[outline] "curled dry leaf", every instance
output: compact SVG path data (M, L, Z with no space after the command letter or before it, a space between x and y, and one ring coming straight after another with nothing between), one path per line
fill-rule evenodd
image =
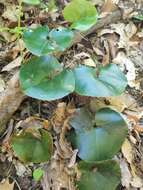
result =
M66 115L66 103L62 102L58 104L56 109L55 110L51 119L51 122L55 132L58 133L60 133L63 123L66 117L65 113Z
M122 148L121 148L124 158L126 158L127 162L131 164L133 161L133 149L131 144L129 140L127 139L126 139L122 146Z
M118 35L119 33L120 39L118 43L119 48L125 48L127 51L129 48L129 47L135 44L136 44L136 42L132 42L131 40L132 36L136 34L137 30L137 28L133 23L133 22L128 23L130 24L125 25L124 23L112 24L111 26L115 33L116 32Z

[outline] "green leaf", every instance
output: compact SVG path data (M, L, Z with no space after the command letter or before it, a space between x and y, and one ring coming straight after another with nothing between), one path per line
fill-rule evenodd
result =
M22 0L22 2L33 5L37 5L40 4L40 0Z
M85 66L81 66L74 69L75 78L76 82L75 92L76 92L80 95L96 97L100 97L115 96L119 95L124 92L126 85L127 87L127 80L125 76L116 65L112 64L109 64L108 66L102 67L98 70L97 69Z
M50 56L44 56L37 58L33 57L35 58L30 59L27 63L23 64L20 70L20 83L21 87L25 94L31 97L42 100L53 100L61 98L65 96L74 91L75 85L75 81L74 76L72 71L63 69L62 70L62 66L58 63L57 59L52 56L48 55Z
M29 29L24 32L23 37L24 42L26 47L29 51L35 55L39 56L46 55L49 53L56 51L63 51L70 45L74 35L74 33L70 30L62 27L49 31L49 28L46 26L40 26L34 29Z
M132 17L140 21L143 21L143 14L139 14Z
M53 148L53 143L51 135L46 131L43 129L39 129L39 132L40 138L35 137L31 132L28 132L24 131L19 135L14 135L11 140L11 145L13 149L16 156L22 161L27 163L31 162L36 163L45 162L49 160L51 156Z
M78 29L76 30L84 31L88 29L92 26L97 22L97 13L96 9L92 3L86 0L73 0L64 8L63 13L64 19L72 23L71 28Z
M35 181L39 181L42 177L44 173L43 169L42 168L38 168L34 170L33 173L33 177Z
M86 110L83 111L84 108L78 110L70 121L70 125L75 129L75 135L72 135L71 140L72 141L74 146L79 150L78 155L82 160L89 161L101 161L110 159L120 150L121 146L124 141L126 136L127 136L127 124L119 113L109 108L103 108L96 112L95 116L95 120L94 123L92 118L91 122L89 120L87 127L82 125L81 121L84 117L83 123L87 118L88 121L90 116ZM84 114L82 114L86 112L87 116ZM90 122L91 123L91 125L89 129L89 127Z
M56 42L57 48L59 51L63 51L68 47L69 47L70 44L74 36L74 33L69 29L61 27L59 27L59 28L51 30L49 34L50 39L51 39Z
M120 181L121 174L120 173L120 169L118 165L115 161L110 160L102 163L97 163L99 164L80 162L78 165L79 171L80 169L81 176L78 182L77 181L77 186L79 190L115 190Z

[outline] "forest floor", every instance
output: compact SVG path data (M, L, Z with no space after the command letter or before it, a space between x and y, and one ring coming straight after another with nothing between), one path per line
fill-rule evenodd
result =
M96 60L104 65L111 63L117 64L126 75L128 82L128 87L122 96L106 98L96 98L82 97L72 94L60 100L50 102L37 100L24 96L20 90L18 84L14 82L17 81L17 73L22 62L21 51L28 57L30 55L25 51L22 39L16 39L16 35L5 31L0 33L0 123L2 130L0 130L1 137L0 160L0 190L50 190L52 185L52 190L75 190L74 179L72 175L72 167L69 168L69 164L74 165L76 161L77 150L72 150L70 146L64 139L64 132L62 129L64 123L67 119L69 113L70 107L75 108L85 105L89 107L92 111L105 106L111 107L122 113L128 124L128 136L119 153L116 158L120 164L121 172L121 182L118 189L131 190L143 190L143 92L143 4L143 0L106 0L91 0L96 6L99 13L99 20L104 20L100 27L95 31L84 38L62 54L59 59L65 65L83 64L93 66L92 54L96 56ZM55 131L54 144L55 148L53 156L50 163L25 165L16 158L10 148L8 142L14 131L18 129L33 125L39 125L39 119L45 122L45 127L49 128L49 123L52 122ZM35 6L23 6L23 15L21 21L22 26L32 26L40 24L48 25L51 28L65 24L61 12L68 0L57 0L49 12L48 10L49 4L45 1L41 7ZM16 0L0 0L0 23L1 27L6 27L13 28L17 26L17 6L18 4ZM35 182L32 177L32 171L39 166L43 168L45 172L41 181ZM11 111L6 116L7 108L10 107ZM113 12L121 13L112 17ZM138 15L142 15L142 19L135 18ZM111 14L110 21L105 17Z

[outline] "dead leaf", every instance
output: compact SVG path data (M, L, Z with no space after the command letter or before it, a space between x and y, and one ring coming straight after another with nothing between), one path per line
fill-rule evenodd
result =
M126 56L124 52L119 52L116 57L113 61L113 63L119 64L119 65L123 64L121 65L126 68L127 72L126 76L128 81L128 85L131 87L136 87L136 89L139 89L139 83L136 83L135 78L136 80L136 69L133 62L132 63L131 59Z
M125 186L128 190L130 188L130 184L132 179L132 175L131 174L128 166L124 159L120 159L120 163L121 173L121 182L124 188Z
M105 0L105 2L102 7L101 11L104 12L111 12L115 10L117 8L113 0Z
M51 190L49 189L56 190L66 189L69 190L75 190L74 183L74 175L70 175L70 170L66 167L65 162L64 160L59 160L56 158L57 159L52 159L49 165L45 169L45 173L42 180L42 184L43 190ZM56 157L56 156L57 155L53 156Z
M130 23L126 25L127 24L122 23L114 24L111 25L111 29L113 29L115 33L116 32L120 37L120 41L119 39L118 46L119 48L123 48L127 50L132 46L138 43L139 42L131 41L131 39L133 36L134 35L135 35L137 31L137 27L135 26L133 22L130 22Z
M6 181L0 183L0 190L13 190L14 188L14 182L10 184L9 181L9 179L4 180Z
M5 71L10 71L15 68L20 66L23 58L20 56L18 57L7 65L3 67L2 72Z
M121 112L126 108L128 107L128 104L126 104L126 97L124 96L127 96L123 94L123 95L116 97L99 98L93 98L90 102L90 108L92 111L96 111L100 109L101 108L106 107L110 107L117 110L117 111Z
M137 175L137 171L135 166L132 164L130 165L131 169L131 172L133 176L133 178L131 182L131 185L136 188L142 188L143 186L143 179Z
M78 151L78 149L75 149L73 152L73 154L68 165L68 168L72 168L75 164L76 163L76 159Z
M133 160L133 149L131 144L129 140L127 139L126 139L122 146L122 148L121 149L124 157L124 159L125 157L129 164L130 163L131 164Z
M68 142L65 137L67 131L69 127L68 123L70 118L70 117L71 116L67 117L68 118L64 121L60 135L59 142L60 147L62 152L63 157L66 158L71 158L72 154L72 148Z
M53 127L56 132L56 133L60 133L62 126L66 116L65 117L66 107L66 103L62 102L58 104L56 110L55 110L51 119L51 122Z
M23 165L25 164L23 164L17 160L16 159L14 165L16 170L16 174L19 176L24 177L24 173L27 172L28 172L28 166L27 168Z
M80 53L79 53L75 55L74 54L74 58L77 60L80 60L82 62L80 63L88 66L96 67L96 64L95 63L88 53L82 52Z
M109 64L110 58L110 54L108 41L106 40L103 41L104 46L103 44L105 51L105 53L102 60L102 63L105 67L105 65Z
M94 59L89 58L88 59L84 59L83 62L84 65L92 67L96 67L96 65L94 61L92 60Z
M4 92L4 90L6 86L4 81L1 77L0 75L0 94L3 90Z
M17 14L17 10L15 5L13 4L7 4L6 9L3 14L2 17L9 20L13 22L17 22L17 17L18 19Z

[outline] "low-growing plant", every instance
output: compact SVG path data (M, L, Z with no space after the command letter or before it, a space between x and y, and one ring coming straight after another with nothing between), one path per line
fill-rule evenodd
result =
M50 101L62 98L73 92L83 96L98 97L117 96L124 92L127 82L125 75L120 70L116 64L109 64L105 66L100 64L96 67L90 67L81 64L72 68L66 68L62 66L54 55L59 52L64 51L71 46L77 31L82 32L87 30L97 22L98 16L97 11L90 1L84 0L73 0L63 9L63 17L70 24L69 28L61 27L50 29L46 26L39 26L35 28L28 28L23 32L22 36L25 46L33 55L29 60L21 65L19 77L21 88L25 94L33 98ZM120 170L118 164L114 161L112 159L118 152L127 134L127 126L122 116L116 111L108 108L104 108L96 112L95 115L85 108L77 109L76 113L70 121L70 125L74 130L67 136L72 145L79 150L78 155L82 161L78 163L78 168L81 173L81 178L76 182L78 190L114 190L119 183L120 179ZM52 152L52 138L49 133L40 128L40 138L37 138L28 132L24 132L19 136L14 136L11 141L15 153L23 162L41 162L49 160ZM41 1L37 0L23 0L23 2L34 5L38 5Z

